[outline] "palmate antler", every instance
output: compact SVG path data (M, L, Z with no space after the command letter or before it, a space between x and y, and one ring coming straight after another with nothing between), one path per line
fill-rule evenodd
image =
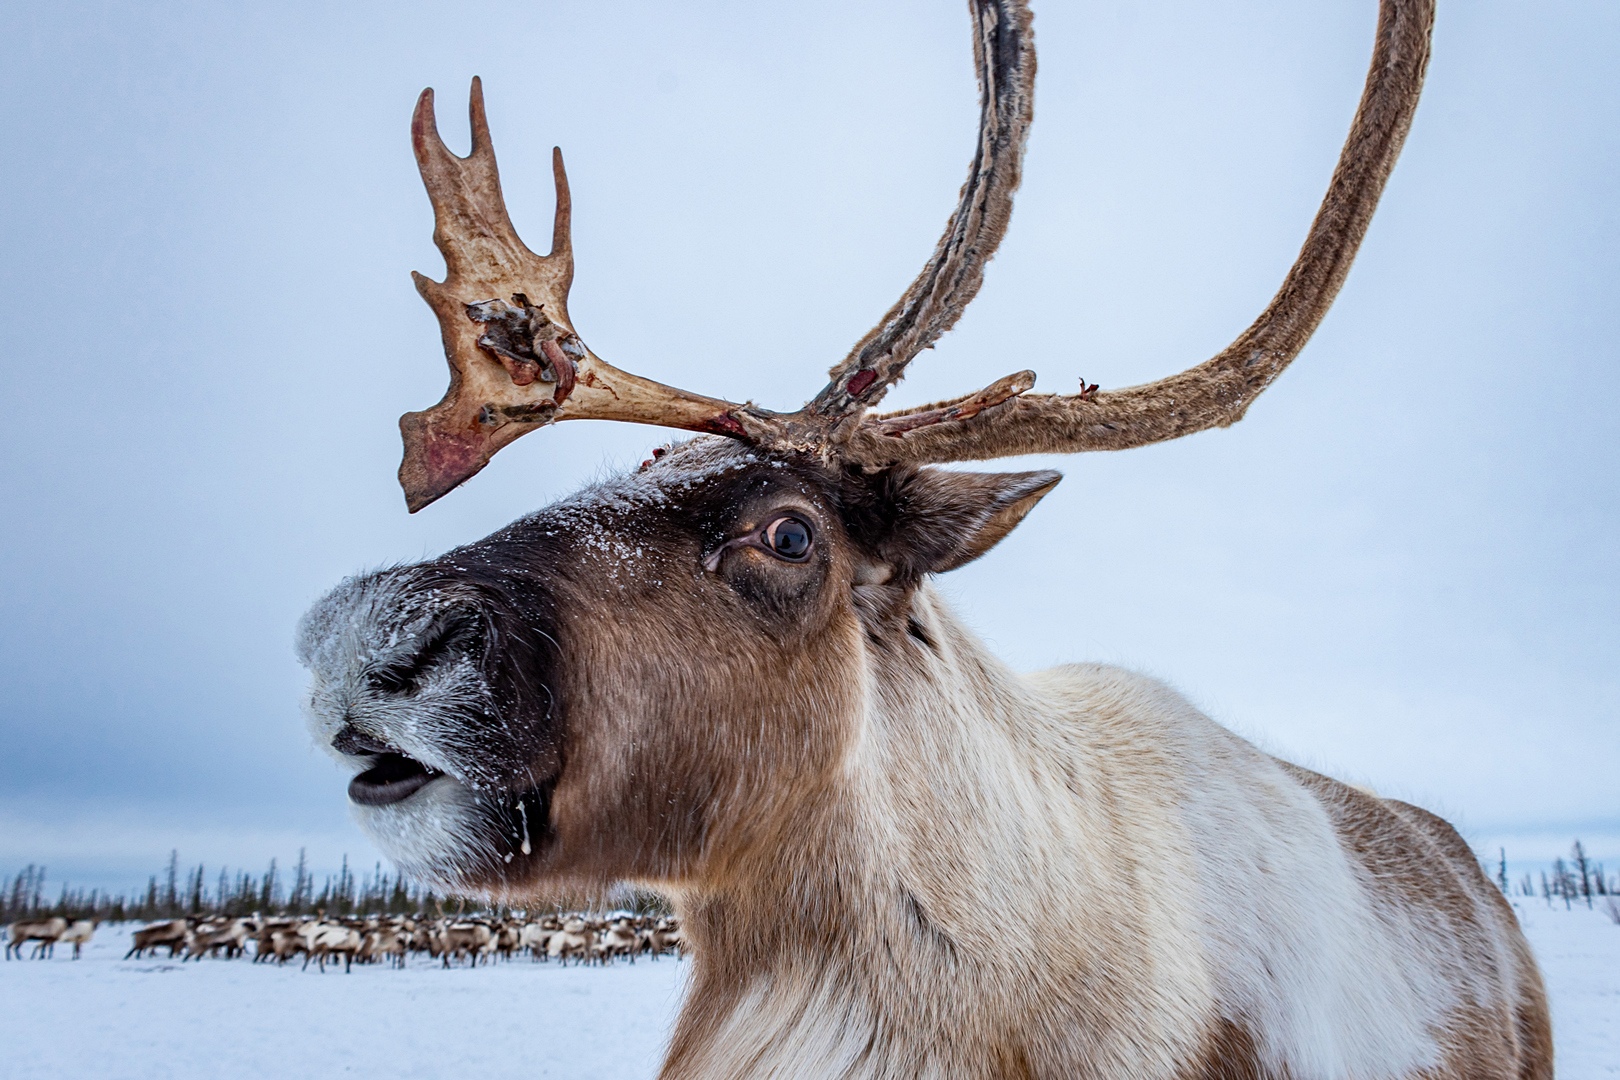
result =
M504 203L478 79L473 79L470 104L472 150L465 159L451 153L437 134L431 89L422 93L411 123L415 153L436 217L434 240L446 260L447 276L441 283L415 273L417 289L437 315L452 380L446 396L431 409L400 418L406 451L399 475L411 513L423 508L480 470L500 448L538 426L569 418L616 419L732 434L743 432L726 414L732 404L700 397L618 370L590 353L574 331L565 306L574 271L570 235L571 201L560 150L553 150L556 203L552 249L544 258L531 252L516 235Z
M1074 395L1033 395L1034 373L1018 371L967 397L889 414L868 414L914 357L950 329L981 286L983 269L1005 233L1031 118L1035 59L1027 0L970 0L981 104L978 146L958 203L931 260L882 322L831 372L828 385L799 411L787 414L687 393L616 369L585 349L567 316L566 295L572 276L568 191L559 152L554 155L558 208L551 255L537 257L519 241L504 208L477 79L472 90L473 150L465 160L447 151L434 128L431 91L424 92L412 124L416 153L436 216L435 238L449 269L443 284L417 275L418 288L437 313L452 374L450 390L435 408L401 418L406 451L399 475L413 513L476 473L500 447L536 427L566 418L616 419L726 435L775 451L815 454L827 461L872 466L985 459L1022 454L1129 448L1234 423L1304 347L1342 285L1409 127L1424 79L1434 12L1433 0L1381 0L1374 55L1358 111L1329 188L1302 249L1270 306L1228 348L1202 364L1155 383L1110 392L1087 386Z

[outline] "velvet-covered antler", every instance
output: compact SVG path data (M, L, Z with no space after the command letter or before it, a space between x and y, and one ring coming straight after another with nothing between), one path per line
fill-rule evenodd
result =
M1271 303L1249 328L1215 357L1183 372L1149 384L1108 392L1085 386L1078 394L1010 396L999 408L974 408L969 416L954 415L980 395L866 419L851 435L844 454L870 465L978 460L1023 454L1127 449L1238 422L1254 400L1302 350L1341 288L1409 129L1423 83L1434 16L1434 0L1382 0L1374 53L1360 104L1328 189L1300 253Z

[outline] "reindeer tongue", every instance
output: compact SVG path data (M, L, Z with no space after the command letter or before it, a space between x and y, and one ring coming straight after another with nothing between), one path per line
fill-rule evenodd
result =
M388 805L402 801L442 774L409 757L392 753L379 755L374 766L351 779L348 791L351 800L362 805L377 806Z

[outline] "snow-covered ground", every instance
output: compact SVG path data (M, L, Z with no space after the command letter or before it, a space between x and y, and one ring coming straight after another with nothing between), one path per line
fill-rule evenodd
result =
M131 928L103 927L76 964L59 947L55 959L0 964L0 1075L15 1080L96 1078L100 1080L268 1080L342 1077L405 1080L434 1078L612 1080L654 1076L690 964L668 958L594 969L520 960L475 968L442 969L423 957L401 971L375 965L307 970L234 960L123 960Z
M1580 905L1566 912L1561 902L1551 909L1539 900L1520 898L1514 901L1520 922L1536 953L1548 990L1552 1009L1557 1074L1560 1080L1593 1080L1620 1077L1620 928L1601 909L1589 910Z
M401 972L374 965L323 974L237 961L123 961L129 928L103 928L82 959L0 964L0 1073L17 1080L93 1077L104 1080L210 1077L313 1080L347 1077L394 1080L450 1076L495 1080L511 1077L632 1078L653 1076L690 965L667 960L601 968L569 968L526 961L445 971L422 961ZM1539 956L1551 993L1561 1080L1620 1078L1620 929L1599 911L1550 909L1538 901L1519 901L1520 917Z

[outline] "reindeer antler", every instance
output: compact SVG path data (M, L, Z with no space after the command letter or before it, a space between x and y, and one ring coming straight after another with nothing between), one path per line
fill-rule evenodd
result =
M452 381L444 398L428 411L404 414L400 422L406 453L398 474L411 512L421 509L479 471L501 447L538 426L566 418L612 419L739 435L744 431L728 414L738 406L675 389L619 370L592 354L575 332L566 308L574 270L570 234L571 200L560 149L552 151L557 203L550 255L538 257L518 238L505 208L479 80L474 78L470 92L471 152L465 159L452 154L438 136L431 89L422 92L411 123L415 152L436 218L434 240L446 260L447 276L442 283L414 273L417 289L437 315Z
M1303 348L1341 286L1409 127L1428 59L1434 0L1382 0L1375 49L1362 101L1326 196L1297 260L1267 310L1221 354L1182 373L1144 386L1105 392L1085 386L1075 395L1031 395L1033 372L1012 374L967 397L885 415L865 416L916 356L951 328L980 287L984 267L1005 234L1031 116L1035 58L1028 0L970 0L980 95L979 139L968 180L932 258L899 302L831 373L828 385L798 412L786 414L687 393L616 369L590 352L575 333L565 307L572 276L568 189L559 152L554 152L558 208L551 255L538 257L519 241L504 208L478 80L471 94L472 153L464 160L448 152L434 128L431 91L424 91L412 125L416 152L436 216L435 238L449 270L442 284L417 275L418 288L438 315L452 376L447 396L432 409L401 418L407 452L399 475L413 513L477 472L501 446L545 423L572 418L618 419L731 436L765 448L873 466L992 458L1026 453L1128 448L1233 423Z
M1181 373L1149 384L1110 392L1083 385L1079 394L1010 396L1001 406L958 413L979 395L866 419L848 439L845 455L871 465L979 460L1023 454L1127 449L1234 423L1304 347L1341 288L1409 128L1424 80L1434 15L1434 0L1382 0L1373 56L1359 107L1327 192L1304 245L1275 297L1253 324L1217 356Z
M830 382L805 409L810 412L836 418L873 405L901 378L908 363L951 328L980 289L985 266L1000 244L1009 223L1013 195L1021 180L1022 159L1033 114L1033 92L1036 64L1028 0L969 0L974 23L974 51L980 98L979 138L970 170L954 211L931 259L894 307L830 373Z

